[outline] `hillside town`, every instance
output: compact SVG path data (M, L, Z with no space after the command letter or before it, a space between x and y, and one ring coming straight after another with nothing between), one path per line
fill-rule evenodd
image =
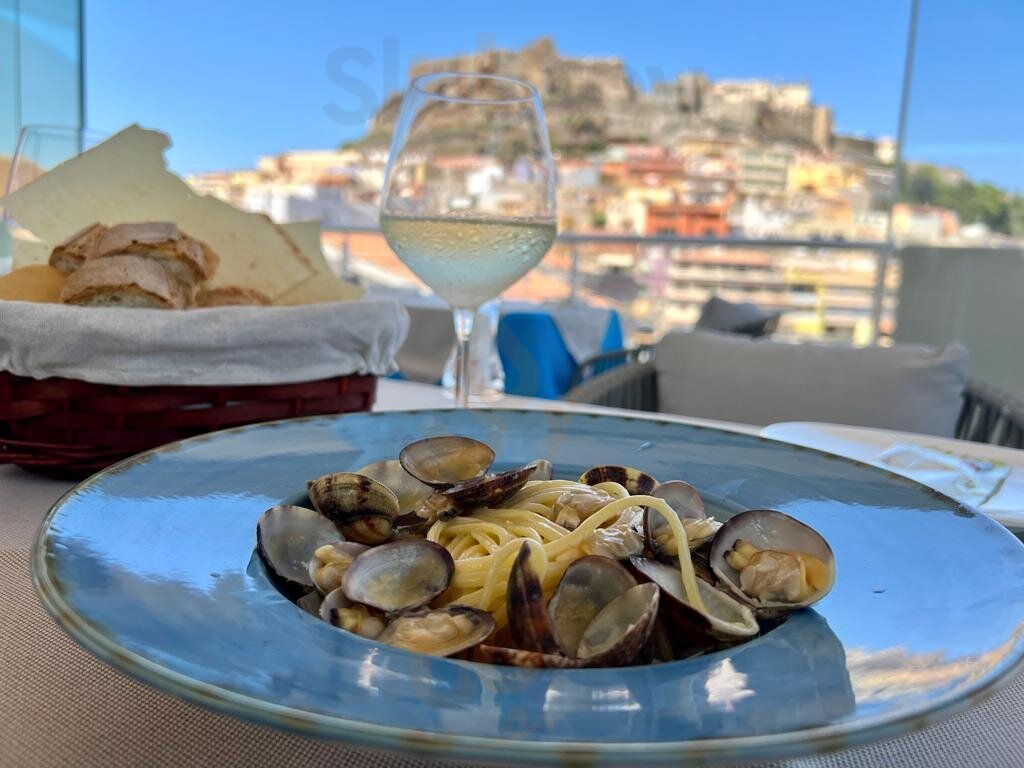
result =
M516 285L508 295L536 301L563 298L569 289L571 263L579 265L578 289L591 300L616 304L641 327L653 332L694 322L703 303L712 293L783 313L782 331L795 335L853 340L866 333L876 282L877 248L890 237L901 243L983 244L1010 238L979 221L962 221L953 209L906 202L893 204L896 148L892 139L844 135L835 129L832 108L814 102L810 84L746 80L712 80L700 72L685 72L646 91L634 86L620 60L561 57L550 40L543 39L520 51L488 51L415 65L409 76L441 71L495 72L530 80L542 93L556 160L559 228L562 233L664 235L699 239L684 246L589 244L555 247L541 268ZM250 210L265 212L279 222L320 220L328 252L336 254L345 270L365 281L397 286L416 284L378 234L352 231L375 229L379 199L399 97L395 94L380 107L363 138L336 149L296 150L259 158L254 169L212 171L188 177L193 188ZM476 195L503 195L502 174L480 156L447 157L447 172L458 175ZM721 246L707 240L804 241L799 247L773 247L772 242ZM954 169L937 169L949 185L963 180ZM889 292L898 283L897 264L883 280ZM887 298L882 328L893 321Z

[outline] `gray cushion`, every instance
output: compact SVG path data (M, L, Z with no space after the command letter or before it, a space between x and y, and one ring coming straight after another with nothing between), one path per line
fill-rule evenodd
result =
M915 346L857 348L814 344L789 344L705 331L668 333L657 345L655 364L658 374L660 410L668 413L762 425L783 421L818 421L953 436L968 371L968 353L962 345L952 344L941 351Z
M727 301L717 296L712 296L704 305L696 325L698 329L736 333L752 336L768 335L777 323L781 312L768 313L753 303L736 303Z

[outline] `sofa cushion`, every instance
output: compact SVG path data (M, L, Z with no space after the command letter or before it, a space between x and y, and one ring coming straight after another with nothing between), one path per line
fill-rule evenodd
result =
M735 333L755 337L768 336L774 331L781 316L781 312L767 312L753 303L736 303L727 301L717 296L712 296L704 305L696 325L697 329Z
M657 345L655 364L658 375L660 410L668 413L762 425L783 421L817 421L952 436L967 379L968 353L962 345L952 344L940 351L918 346L868 347L829 346L817 344L791 344L704 331L668 333Z

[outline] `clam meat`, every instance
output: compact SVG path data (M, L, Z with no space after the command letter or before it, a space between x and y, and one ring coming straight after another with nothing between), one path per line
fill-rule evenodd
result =
M753 607L760 617L774 617L814 604L830 591L835 578L835 562L833 553L824 538L810 527L781 512L770 510L751 510L736 515L721 527L711 544L709 562L719 581L738 598Z
M340 541L323 545L315 550L308 566L309 575L316 588L324 595L340 587L342 578L345 572L355 558L369 547L356 542Z
M424 609L403 613L393 618L378 637L378 641L403 649L436 656L449 656L479 645L493 632L495 625L493 617L485 611L462 605L453 605L435 610Z
M687 535L688 544L691 549L697 548L712 538L722 525L706 514L701 496L693 487L682 481L669 481L658 485L651 491L650 495L664 500L678 516ZM665 558L678 556L677 544L668 523L661 515L645 509L643 523L645 542L647 546L656 557Z
M365 638L376 639L384 630L385 624L382 618L363 605L354 603L346 597L342 589L338 588L324 596L319 608L319 614L321 618L329 623Z

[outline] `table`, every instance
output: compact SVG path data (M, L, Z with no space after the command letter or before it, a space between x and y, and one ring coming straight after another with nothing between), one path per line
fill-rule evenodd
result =
M428 762L414 756L376 752L287 734L217 714L158 692L103 665L68 639L39 607L29 579L29 551L36 528L50 505L70 487L66 482L41 478L4 465L0 470L0 768L28 766L217 766L247 768L265 765L286 768L317 765L346 766L378 765L393 768L458 765L454 763ZM774 765L787 768L894 767L1024 766L1024 676L1018 676L988 701L939 725L890 741L817 758L807 758ZM444 407L450 404L438 387L382 380L378 395L380 410ZM621 413L614 410L507 396L500 406ZM721 422L660 417L757 434L759 428Z

